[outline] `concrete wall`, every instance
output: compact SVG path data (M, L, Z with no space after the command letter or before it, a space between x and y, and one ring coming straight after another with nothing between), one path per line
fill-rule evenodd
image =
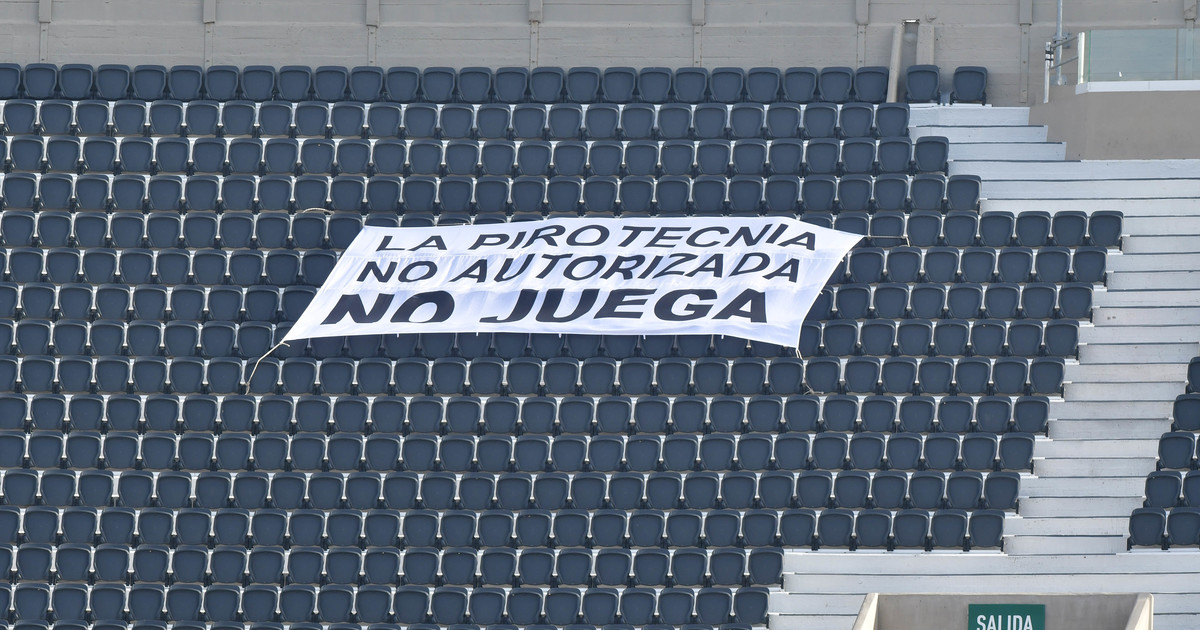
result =
M1046 104L1037 103L1030 111L1030 123L1048 125L1048 140L1056 142L1066 142L1066 159L1121 159L1196 158L1200 153L1200 127L1196 123L1196 112L1200 110L1200 81L1190 82L1173 82L1176 87L1184 83L1195 84L1192 90L1168 91L1081 91L1075 86L1052 86L1050 102ZM1080 88L1104 88L1103 84L1088 84ZM1133 87L1122 83L1109 85L1116 88Z
M938 63L946 72L946 88L954 66L983 65L990 69L989 97L997 104L1012 105L1041 100L1042 48L1053 34L1056 0L0 0L0 60L13 62L202 64L483 66L715 66L888 65L895 25L906 19L920 22L904 50L915 63ZM1197 0L1066 0L1067 31L1089 28L1183 26L1185 3L1192 7Z
M855 626L855 630L905 630L919 628L926 630L960 630L967 626L969 604L991 604L1014 603L1046 605L1045 629L1086 628L1090 630L1116 630L1149 629L1153 615L1153 598L1147 594L1080 594L1058 595L1023 594L985 595L942 594L868 594L868 600L874 596L873 610L864 610Z

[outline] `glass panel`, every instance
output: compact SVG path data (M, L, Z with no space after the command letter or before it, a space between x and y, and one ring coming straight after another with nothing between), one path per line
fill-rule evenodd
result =
M1185 29L1128 29L1124 30L1093 30L1086 34L1086 58L1085 81L1150 81L1198 78L1194 63L1195 47L1193 31Z

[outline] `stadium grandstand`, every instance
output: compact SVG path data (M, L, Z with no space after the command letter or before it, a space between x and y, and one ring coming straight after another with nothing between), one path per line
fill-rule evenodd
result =
M1200 139L1195 0L1091 2L1083 0L645 0L0 0L0 613L0 626L22 630L668 630L1200 628ZM790 345L730 334L568 333L468 330L322 337L282 343L364 227L453 229L568 218L719 223L769 216L862 236L827 281Z

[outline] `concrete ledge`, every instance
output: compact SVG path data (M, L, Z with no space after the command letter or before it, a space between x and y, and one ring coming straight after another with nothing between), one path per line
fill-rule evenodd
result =
M1116 93L1131 92L1135 93L1150 92L1177 92L1200 91L1200 80L1159 80L1155 81L1096 81L1081 83L1075 86L1075 94L1079 95L1091 93Z
M1006 616L988 620L971 619L969 615L972 604L1031 604L1043 607L1045 628L1088 628L1094 630L1151 630L1153 617L1153 598L1149 593L1109 594L1070 594L1050 595L1029 593L997 594L940 593L892 594L871 593L866 595L853 630L888 630L921 628L927 630L959 630L965 626L969 628L999 628L1014 627Z

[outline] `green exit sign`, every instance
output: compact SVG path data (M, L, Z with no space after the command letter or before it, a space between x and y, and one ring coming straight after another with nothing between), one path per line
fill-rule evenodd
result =
M1045 630L1045 606L1041 604L969 604L968 623L967 630Z

